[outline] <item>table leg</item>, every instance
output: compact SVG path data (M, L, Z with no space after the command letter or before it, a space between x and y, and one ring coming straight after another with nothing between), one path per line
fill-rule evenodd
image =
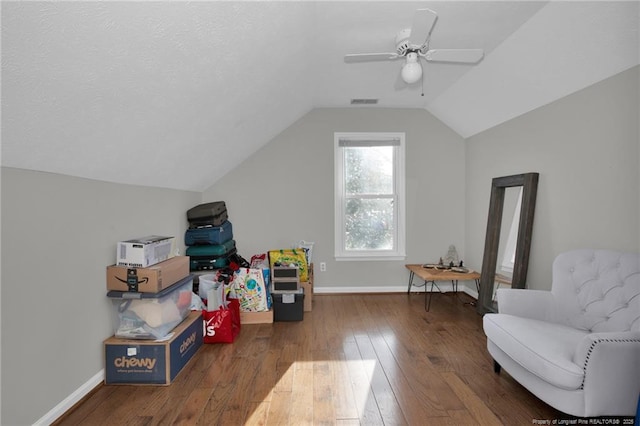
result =
M407 293L409 294L411 289L414 275L414 272L410 270L409 281Z
M425 281L425 310L428 312L430 309L431 298L432 296L434 285L438 290L441 294L442 293L441 289L439 287L435 282L434 280L430 281ZM428 293L427 291L427 283L430 282L431 284L431 289Z
M475 279L475 283L478 295L479 298L479 279ZM471 306L475 306L478 304L474 301L469 301L471 302L466 302L463 304L467 305L467 304Z

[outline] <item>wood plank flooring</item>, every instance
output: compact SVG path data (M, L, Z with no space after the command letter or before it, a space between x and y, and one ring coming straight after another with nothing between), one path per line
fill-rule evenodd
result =
M432 425L531 425L534 419L559 419L562 415L526 391L503 370L499 376L493 372L493 363L486 350L486 339L482 330L482 319L468 303L473 299L462 293L434 294L429 313L424 310L424 295L414 294L314 295L313 312L305 312L302 322L278 322L271 324L243 325L239 338L232 344L204 345L169 387L130 386L100 386L80 404L60 419L58 425Z

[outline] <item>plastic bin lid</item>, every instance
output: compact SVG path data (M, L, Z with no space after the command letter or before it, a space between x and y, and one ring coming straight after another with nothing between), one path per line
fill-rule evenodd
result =
M304 289L305 288L301 287L296 290L272 290L271 293L274 294L297 294L304 295Z
M144 293L138 292L120 291L112 290L107 293L107 296L111 298L130 299L148 299L161 298L169 294L185 284L190 281L193 281L195 275L189 275L168 287L164 289L157 293Z

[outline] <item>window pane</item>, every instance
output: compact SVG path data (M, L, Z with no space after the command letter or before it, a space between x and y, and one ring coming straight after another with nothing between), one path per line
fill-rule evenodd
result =
M393 199L347 199L346 205L345 220L346 229L345 250L393 250Z
M353 147L345 148L345 188L347 194L393 194L393 146L381 146L379 147Z

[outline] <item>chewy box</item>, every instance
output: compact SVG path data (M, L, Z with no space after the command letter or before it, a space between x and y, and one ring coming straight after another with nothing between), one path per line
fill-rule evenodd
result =
M112 337L104 341L105 367L105 384L126 384L169 385L202 345L203 341L203 328L201 311L190 313L187 319L175 328L173 337L169 340L161 342L155 341L128 340Z
M194 275L188 276L158 293L150 293L110 291L106 294L112 301L114 335L119 338L136 339L159 339L164 337L186 318L189 314L193 291L192 292Z
M161 262L174 256L176 251L176 244L175 237L157 236L154 235L125 241L118 242L117 247L117 265L142 268Z
M157 293L170 286L189 275L190 264L188 256L177 256L145 268L132 268L124 266L112 265L107 267L106 275L107 277L107 289L118 291L134 291L146 293Z
M298 290L291 292L272 292L273 304L273 317L274 321L302 321L304 313L304 296L305 298L303 287Z

